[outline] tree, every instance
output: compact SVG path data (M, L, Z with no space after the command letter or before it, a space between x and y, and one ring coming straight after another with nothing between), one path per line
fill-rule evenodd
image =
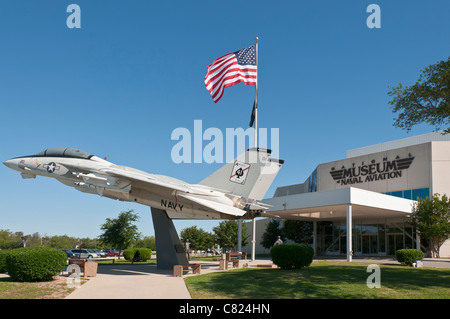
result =
M216 238L215 243L220 245L223 248L227 250L236 250L238 245L238 222L234 220L228 220L219 223L219 226L214 227L213 230ZM246 228L242 226L242 238L241 245L243 246L247 245L247 235Z
M20 237L18 237L8 230L5 230L1 229L0 232L0 249L7 249L18 248L20 244L21 240Z
M10 249L19 248L22 241L22 236L27 238L26 243L26 247L48 246L53 248L62 249L69 249L74 248L77 246L85 248L100 248L101 244L98 239L83 238L83 239L72 237L66 235L58 236L60 235L50 236L40 236L38 232L33 233L32 235L28 235L24 236L24 232L17 232L13 233L8 230L0 229L0 249Z
M280 228L280 220L278 219L272 218L267 226L267 227L262 237L261 245L267 249L270 249L274 244L278 237L279 236L284 242L285 238Z
M48 246L55 248L61 249L74 248L77 244L78 240L72 237L66 236L68 235L65 235L61 236L52 236L48 241Z
M424 68L421 72L419 79L416 83L410 86L403 86L400 82L397 87L389 87L388 95L394 97L389 103L394 113L399 113L397 119L395 119L394 126L410 131L413 126L422 123L427 123L433 126L438 130L444 125L446 126L450 125L450 58L446 61L442 61ZM450 133L450 127L446 127L445 133Z
M93 249L97 248L98 240L99 239L93 238L95 239L87 238L81 238L80 241L80 247L83 248L89 249Z
M189 241L190 245L190 249L199 250L205 250L209 248L213 247L214 242L214 238L212 234L207 232L202 229L197 229L197 225L183 229L181 232L181 241L185 243Z
M432 198L419 199L417 204L413 208L412 213L412 225L419 231L421 238L428 239L432 250L432 257L439 257L439 249L446 240L450 238L450 202L448 197L444 194L441 198L439 194L434 194Z
M31 235L28 235L26 241L27 247L34 247L39 246L45 243L44 241L43 243L43 237L37 232L36 232Z
M144 236L144 238L142 239L138 239L135 244L134 247L135 248L147 248L153 251L157 250L156 249L156 244L155 237L153 236Z
M281 231L286 238L291 240L298 244L312 244L313 228L313 224L312 222L296 220L285 220L283 227Z
M100 239L106 244L120 251L128 248L140 237L140 233L138 231L137 226L131 223L138 221L139 216L135 214L133 210L129 210L120 213L117 219L113 219L107 218L105 223L101 227L101 231L102 229L104 234L100 235Z

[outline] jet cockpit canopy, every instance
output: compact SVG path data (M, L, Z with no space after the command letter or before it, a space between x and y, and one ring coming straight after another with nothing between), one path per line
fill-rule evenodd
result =
M64 157L73 158L90 159L94 156L86 152L77 149L60 147L55 147L57 148L50 148L40 152L34 155L34 156L39 157Z

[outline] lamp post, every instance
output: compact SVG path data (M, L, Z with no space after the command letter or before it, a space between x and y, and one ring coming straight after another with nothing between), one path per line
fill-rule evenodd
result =
M190 247L190 243L188 239L187 239L185 243L186 250L188 261L190 258L189 251Z

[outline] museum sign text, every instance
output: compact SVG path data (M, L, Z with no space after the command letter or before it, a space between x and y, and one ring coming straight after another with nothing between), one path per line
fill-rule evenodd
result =
M343 166L339 169L332 168L330 173L334 180L341 185L348 185L360 183L391 179L402 177L402 171L408 169L415 158L410 154L405 158L401 158L398 156L393 160L389 161L386 156L381 163L373 160L368 164L363 163L359 166L355 166L354 162L350 168L346 168Z

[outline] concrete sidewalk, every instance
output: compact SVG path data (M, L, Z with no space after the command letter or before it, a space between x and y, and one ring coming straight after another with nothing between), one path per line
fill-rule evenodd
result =
M125 265L115 266L103 265L98 267L98 272L96 277L87 277L88 281L82 285L64 299L190 299L190 295L182 278L173 276L173 271L163 270L158 270L156 265Z
M354 262L377 263L388 264L395 264L399 265L400 264L395 258L383 257L353 257L352 260ZM423 267L442 268L450 268L450 258L423 258ZM338 257L333 258L329 256L322 256L318 257L314 257L314 260L329 260L342 261L346 261L346 258Z
M190 299L191 297L182 277L173 277L173 270L159 270L156 265L103 265L98 267L97 277L87 277L88 281L82 285L64 299ZM219 262L211 262L197 261L202 264L201 275L212 272L225 271L219 269ZM257 267L258 264L271 264L271 260L259 260L253 261L247 260L243 260L239 262L241 269L245 263L250 267ZM190 272L185 271L184 277L191 276L195 276ZM229 269L233 269L230 262Z

